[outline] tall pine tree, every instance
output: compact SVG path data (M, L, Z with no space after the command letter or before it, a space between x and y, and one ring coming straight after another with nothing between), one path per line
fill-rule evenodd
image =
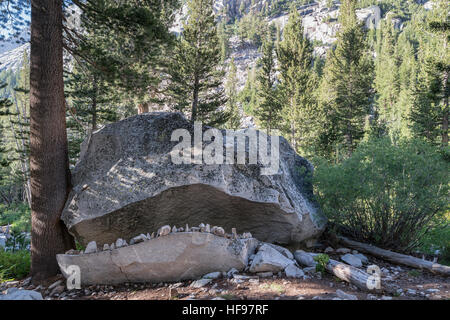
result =
M448 146L448 126L450 82L449 76L450 72L450 50L448 46L448 42L450 37L449 6L448 1L440 0L435 3L433 11L428 22L428 40L421 43L421 69L418 76L418 83L415 91L413 108L410 115L412 123L412 129L416 136L422 136L432 143L439 143L443 146Z
M262 44L262 56L259 60L260 68L257 74L257 100L256 115L260 123L261 127L267 130L267 134L270 135L273 129L278 129L281 116L280 111L280 105L277 98L275 85L276 79L275 72L274 45L270 32Z
M324 144L321 148L327 152L336 151L337 145L344 144L347 155L351 154L359 140L363 137L365 122L373 96L372 84L373 80L373 67L371 58L368 53L363 26L357 20L355 12L355 0L344 0L341 5L339 19L341 26L337 36L336 48L329 53L324 70L320 99L325 121L320 139Z
M221 57L221 49L216 27L212 0L191 0L189 3L188 18L184 26L183 33L176 46L169 69L171 83L169 89L169 93L173 100L173 109L190 114L191 121L202 121L205 125L219 126L227 122L229 114L221 108L225 104L226 99L222 85L222 80L224 73L220 65Z
M234 61L234 58L232 58L230 64L229 72L228 73L228 77L225 85L225 89L227 97L226 109L229 115L229 118L226 124L226 128L236 130L240 128L241 121L241 117L238 105L237 80L237 68Z
M303 33L303 27L300 15L294 5L289 14L288 22L283 31L283 38L279 45L277 56L279 61L280 77L281 77L279 89L281 98L283 119L283 131L289 138L294 148L305 147L310 139L307 138L311 131L311 112L315 105L314 100L313 92L315 88L315 82L314 73L312 69L313 65L312 45Z

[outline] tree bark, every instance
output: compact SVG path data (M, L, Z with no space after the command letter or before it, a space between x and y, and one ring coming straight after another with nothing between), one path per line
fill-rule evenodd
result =
M63 76L62 41L62 0L32 0L31 23L30 85L30 165L32 230L31 235L31 272L34 283L57 274L59 270L55 255L74 247L74 242L60 218L70 187L70 175L68 157L68 148L66 128Z
M410 256L402 254L379 248L375 246L366 244L351 240L341 236L339 240L342 244L385 260L395 263L405 265L410 267L429 270L430 272L444 275L449 276L450 274L450 267L442 265L429 261L424 260Z
M443 91L444 95L443 102L444 106L443 107L442 130L442 146L447 147L449 142L448 134L449 116L449 103L448 90L447 83L448 85L449 72L445 70L443 80Z
M198 94L199 88L198 90L199 85L199 81L197 75L195 77L194 83L193 98L192 107L191 122L194 123L197 119L198 98Z
M379 288L368 286L371 282L371 275L359 269L344 263L339 262L335 260L329 259L328 263L325 267L327 271L342 280L352 284L358 287L359 289L370 292L380 292L385 291L389 292L393 290L390 287L385 285L381 288L381 280L380 283L380 287ZM318 254L314 253L306 252L301 250L297 250L294 255L296 260L299 264L304 265L310 267L315 267L317 263L313 258Z
M97 101L98 87L97 78L94 74L93 81L93 87L92 106L92 124L91 129L92 127L92 132L96 130L97 128Z

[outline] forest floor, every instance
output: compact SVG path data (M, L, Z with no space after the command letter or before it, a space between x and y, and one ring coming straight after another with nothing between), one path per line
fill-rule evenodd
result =
M112 286L100 285L84 287L78 290L67 291L64 285L66 280L61 276L50 279L37 287L28 283L29 280L16 281L0 285L0 291L12 286L41 292L44 298L48 300L165 300L173 299L178 300L253 300L257 299L294 300L327 300L331 299L338 300L343 298L336 293L338 289L348 294L354 295L360 300L450 300L450 278L436 275L429 272L391 264L370 256L371 263L379 266L383 272L382 282L395 290L377 295L363 291L329 274L323 274L314 272L307 274L309 279L293 279L278 275L268 278L259 278L249 274L249 279L217 279L200 288L190 287L191 281L175 283L144 284L132 283Z

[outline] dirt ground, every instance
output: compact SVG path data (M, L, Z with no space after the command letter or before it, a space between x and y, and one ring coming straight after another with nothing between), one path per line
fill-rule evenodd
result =
M393 265L369 256L371 263L378 265L382 271L382 285L388 286L391 290L378 295L365 292L345 282L330 274L322 274L315 272L307 273L307 279L294 279L283 276L275 275L269 278L259 278L249 274L247 279L217 279L200 288L190 288L191 281L175 283L143 284L131 283L115 286L103 285L83 287L79 290L66 291L65 286L65 279L61 276L55 277L36 287L23 281L17 281L0 285L0 292L11 286L42 292L44 299L50 300L167 300L171 299L182 300L256 300L274 299L279 300L337 300L342 299L335 293L338 289L355 296L360 300L450 300L450 278L438 276L426 271L422 271L402 266ZM55 286L47 288L58 281L60 289L56 294L54 290ZM331 254L331 258L338 259Z

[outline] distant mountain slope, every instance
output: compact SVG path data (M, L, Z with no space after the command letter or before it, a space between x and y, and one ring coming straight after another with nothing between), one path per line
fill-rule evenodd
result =
M29 43L25 43L9 51L0 54L0 71L13 69L14 71L18 69L22 64L22 62L24 51L28 51L26 52L29 53L30 45Z

